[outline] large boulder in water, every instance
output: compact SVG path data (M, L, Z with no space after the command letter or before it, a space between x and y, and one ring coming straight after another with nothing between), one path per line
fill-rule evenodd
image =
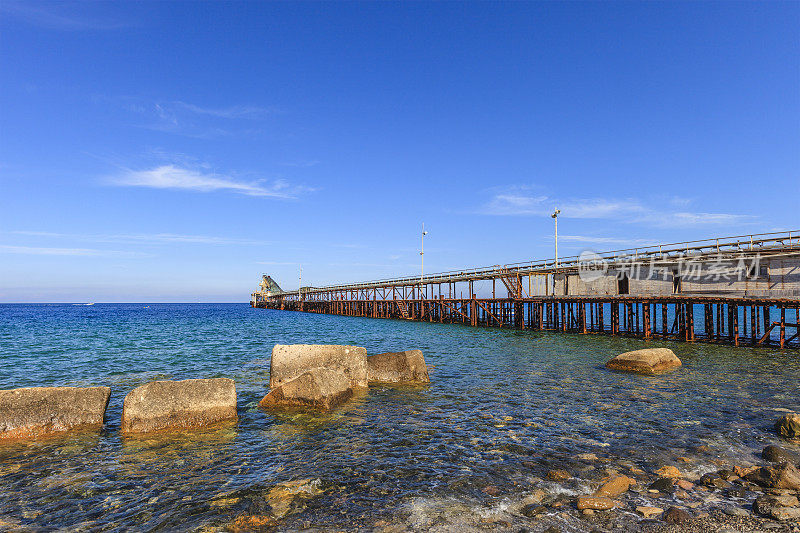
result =
M368 379L370 383L429 383L430 381L424 357L420 350L407 350L409 351L382 353L367 357L367 363Z
M0 390L0 440L38 438L77 429L97 429L102 427L110 395L110 387L90 387L86 388L68 387L32 387L7 390Z
M135 388L124 399L121 428L123 433L143 433L161 430L193 428L204 426L226 420L237 419L237 398L234 380L226 378L192 379L181 381L157 381Z
M783 415L775 424L775 430L780 436L788 438L800 438L800 414L791 412Z
M653 374L671 370L680 367L682 363L678 357L670 349L664 348L651 348L632 351L618 355L607 362L605 366L609 369L613 370L645 374Z
M339 370L324 368L312 368L294 378L284 382L271 390L259 403L260 407L267 409L280 408L295 408L321 410L328 410L347 400L354 394L350 378Z
M314 368L323 368L331 370L336 370L345 375L350 381L351 386L355 388L366 388L368 384L366 348L356 346L329 345L277 345L273 348L270 366L270 389L274 389L287 382Z
M785 462L778 464L769 466L761 467L745 475L744 479L765 488L786 489L796 491L800 491L800 471L791 463Z
M796 465L800 465L800 454L774 445L767 445L762 451L761 457L765 460L774 463L790 462Z

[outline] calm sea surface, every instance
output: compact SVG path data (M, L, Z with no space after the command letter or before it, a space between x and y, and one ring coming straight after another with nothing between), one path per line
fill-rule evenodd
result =
M0 528L24 526L36 530L215 530L244 514L258 514L269 488L292 479L317 479L324 493L284 520L282 528L369 528L382 521L421 530L438 527L465 528L507 508L535 486L569 494L582 493L603 473L574 456L594 452L606 464L651 470L672 463L695 474L718 469L720 464L750 463L766 444L777 442L770 427L782 409L800 410L800 354L796 351L721 347L566 334L548 334L251 309L246 305L99 304L92 306L56 305L0 305L0 389L42 385L111 386L112 394L104 432L26 444L0 445ZM429 387L378 387L330 414L278 416L258 410L257 403L267 393L270 351L275 343L350 344L365 346L369 354L415 348L424 351L432 382ZM123 398L133 387L153 380L228 377L237 381L239 424L141 441L121 438L118 431ZM609 372L601 365L614 354L647 346L669 346L685 363L680 371L650 378ZM553 468L565 468L576 477L559 485L541 479ZM580 519L554 515L563 529L581 529Z

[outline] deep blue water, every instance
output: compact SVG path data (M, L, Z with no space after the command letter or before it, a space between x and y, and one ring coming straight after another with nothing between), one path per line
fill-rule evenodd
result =
M0 389L41 385L107 385L113 389L104 432L39 442L0 445L0 528L115 530L179 530L223 527L239 515L257 512L264 493L280 481L317 478L326 492L286 519L281 527L370 527L379 519L420 530L481 516L499 512L537 485L557 489L541 479L550 468L568 468L576 477L559 489L580 494L602 473L573 459L576 454L593 453L620 469L635 467L649 472L687 457L685 469L696 475L725 463L753 462L765 444L777 442L770 427L782 409L800 410L800 353L583 335L540 333L251 309L245 304L100 304L92 306L56 305L0 305ZM277 343L355 344L366 347L369 354L415 348L424 351L432 381L429 387L379 387L326 415L275 415L258 410L257 403L268 390L270 349ZM122 439L118 433L123 398L132 388L154 379L229 377L236 380L240 419L234 426L141 440ZM682 359L684 366L674 373L648 377L608 372L602 364L617 353L648 346L668 346ZM580 522L558 517L563 527L580 529ZM227 507L211 503L223 496L237 501ZM492 484L502 493L490 496L482 490ZM443 516L442 506L458 510L458 516Z

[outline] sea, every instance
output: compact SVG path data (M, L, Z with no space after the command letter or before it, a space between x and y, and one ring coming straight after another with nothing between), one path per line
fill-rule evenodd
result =
M650 474L664 465L675 465L690 478L731 465L757 464L762 447L779 442L771 425L786 410L800 411L800 353L796 350L720 346L565 333L548 333L254 309L245 304L17 304L0 306L0 389L36 386L109 386L112 392L104 430L36 441L0 444L0 528L36 531L220 531L241 517L269 513L264 504L273 488L295 480L318 487L317 495L294 505L277 525L277 530L363 531L391 527L414 531L518 528L528 520L517 511L520 502L537 487L555 495L587 494L610 472ZM427 386L377 386L329 413L271 413L257 407L268 390L271 349L275 344L359 344L370 354L419 348L424 353L432 382ZM239 422L203 429L139 438L122 437L119 431L123 397L135 387L151 381L220 377L236 380ZM679 370L653 377L606 371L604 363L618 353L646 347L670 347L684 363ZM562 531L590 531L584 517L568 505L542 513L536 527L553 524ZM740 504L735 495L723 495L707 505ZM566 470L571 476L562 482L547 479L552 470ZM640 520L631 510L628 520Z

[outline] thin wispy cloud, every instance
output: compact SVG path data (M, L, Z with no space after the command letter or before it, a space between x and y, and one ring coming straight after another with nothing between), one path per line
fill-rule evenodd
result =
M16 18L29 24L49 29L65 31L100 30L113 30L130 26L128 22L123 23L117 20L105 19L74 12L76 8L80 7L81 3L56 3L48 4L5 0L0 3L0 13Z
M729 225L746 223L755 220L756 217L745 215L718 213L703 213L678 212L674 213L669 213L667 217L652 221L656 226L673 228L676 227L691 227L701 225Z
M245 105L235 105L222 108L204 107L180 101L174 101L171 104L177 107L199 115L205 115L213 117L231 119L248 119L255 120L264 118L276 112L276 110L259 106Z
M303 160L299 161L286 162L280 164L282 165L290 167L305 168L309 168L318 165L320 162L316 160Z
M528 187L511 187L504 190L495 190L489 200L478 210L479 214L498 216L550 216L556 207L560 210L559 218L602 219L670 228L721 225L743 224L755 220L754 216L723 213L716 213L679 211L671 210L669 206L685 209L691 201L683 198L676 198L672 201L663 202L667 207L660 205L651 205L642 200L631 198L614 199L602 198L556 198L542 194L532 194Z
M253 136L261 133L262 123L271 116L282 112L276 108L249 104L232 103L227 105L206 105L178 100L148 100L138 97L121 96L115 97L97 95L93 98L98 102L108 102L140 117L140 122L134 126L151 130L194 138L207 139L232 136Z
M8 245L0 245L0 254L40 255L47 256L70 256L93 257L105 256L112 257L116 256L120 257L125 256L140 256L147 255L136 252L79 248L38 247Z
M364 244L348 243L332 243L331 246L338 248L355 249L359 249L366 248L368 247Z
M560 242L571 242L591 244L625 245L634 246L638 245L641 246L654 244L653 240L606 237L587 236L577 235L563 235L559 234L558 238Z
M276 244L272 241L267 241L228 237L201 235L192 235L168 233L140 234L76 234L38 231L14 231L10 233L18 235L64 239L82 240L95 242L137 244L152 244L159 245L183 243L188 244L264 246Z
M126 170L117 175L109 177L106 181L109 185L121 186L192 191L205 193L221 191L225 191L250 196L269 198L292 199L303 193L312 190L307 187L290 185L286 180L279 179L268 182L262 180L250 182L239 180L229 176L178 167L174 165L162 165L148 170Z

